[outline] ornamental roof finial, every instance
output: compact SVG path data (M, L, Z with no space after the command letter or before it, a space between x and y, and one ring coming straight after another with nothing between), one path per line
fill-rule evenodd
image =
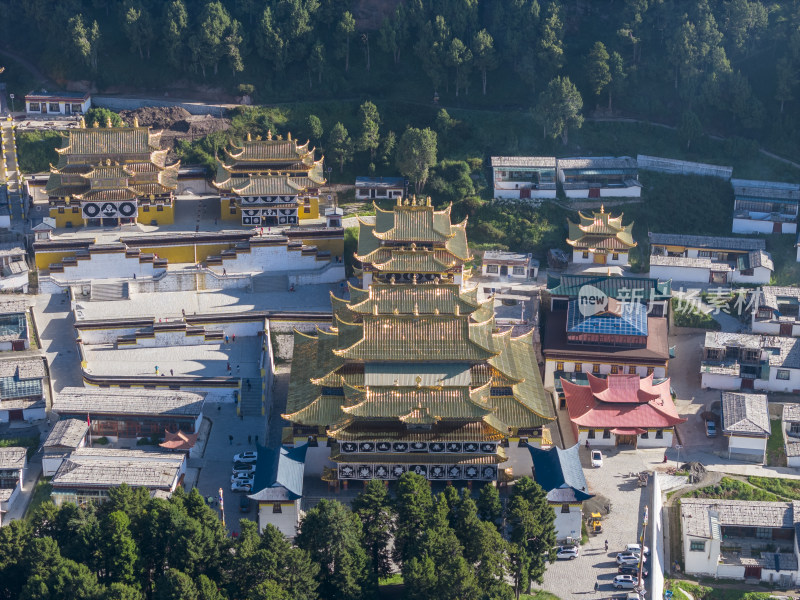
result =
M426 201L426 206L430 207L432 204L431 197L429 196L427 196Z
M86 124L84 116L81 116L80 119L79 123L79 127L84 129L86 128Z
M113 124L112 126L111 116L107 116L106 121L106 127L108 128L112 128Z
M268 129L267 135L267 139L270 140L272 140L272 134L271 129Z
M134 116L133 118L132 125L134 128L138 128L139 126L139 124L138 117Z
M252 137L251 132L248 131L247 134L247 141L252 141Z
M601 203L601 214L605 213L604 212L604 204Z
M291 140L292 139L291 134L291 132L287 132L287 140Z

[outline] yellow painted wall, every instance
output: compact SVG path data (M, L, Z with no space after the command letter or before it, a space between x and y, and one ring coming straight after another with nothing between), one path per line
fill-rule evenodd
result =
M170 205L164 205L162 210L158 211L156 206L150 206L148 212L143 211L144 207L140 207L137 219L137 222L148 225L154 220L156 221L158 225L168 225L174 223L174 203Z
M49 213L51 218L55 219L57 228L63 228L68 226L70 222L72 227L80 227L84 225L84 221L80 212L76 213L72 213L72 207L66 207L63 213L59 213L58 207L51 207Z
M61 262L66 257L75 256L75 250L70 251L52 252L45 252L37 251L35 254L35 261L37 269L47 269L52 264Z
M315 219L319 218L319 201L318 197L311 197L309 205L307 206L303 203L301 203L298 209L298 214L299 220ZM304 212L306 208L310 209L309 213Z
M335 239L334 238L328 239L306 239L302 240L304 245L315 246L321 251L330 251L332 255L342 257L344 253L344 241L342 237Z
M215 244L197 244L197 261L203 261L213 255L219 255L224 250L230 249L234 247L234 244L228 243L219 243Z
M189 243L187 245L175 246L137 246L144 253L152 253L161 258L167 259L169 263L173 264L178 263L195 263L193 244Z
M237 221L241 224L241 216L238 208L235 207L235 202L230 199L226 198L222 198L220 203L221 207L221 219L225 221ZM232 204L236 210L235 214L231 214L230 208Z

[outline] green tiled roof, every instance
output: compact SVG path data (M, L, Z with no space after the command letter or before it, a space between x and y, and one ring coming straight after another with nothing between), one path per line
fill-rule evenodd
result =
M585 285L591 285L601 290L609 297L623 299L626 293L630 294L633 290L637 290L636 295L646 301L652 293L655 300L666 299L671 296L671 280L663 281L653 278L623 277L584 275L572 275L566 274L558 276L548 276L547 291L554 296L565 296L571 298L577 297L581 287Z
M362 393L361 401L342 410L353 417L386 419L399 417L407 414L415 408L424 408L434 419L454 419L477 420L491 412L481 398L488 395L481 391L474 391L467 387L436 387L436 388L389 386L385 387L374 387Z
M415 317L389 315L376 317L365 315L363 327L364 337L352 346L334 351L337 355L345 359L357 360L388 361L429 360L433 357L442 361L467 361L484 360L492 356L492 352L471 339L471 328L467 317L430 316L430 315Z
M616 249L627 249L637 245L632 236L633 223L622 225L622 213L617 218L601 210L601 212L593 212L592 216L579 212L579 224L568 220L569 230L567 244L576 247L606 247Z
M460 314L469 314L476 310L477 306L462 297L456 284L434 284L428 283L419 285L383 284L372 284L371 289L371 297L357 303L351 303L350 308L353 312L363 314L372 314L376 307L379 314L392 314L396 308L402 314L412 314L416 308L418 314L433 314L437 309L440 314L454 314L457 306Z

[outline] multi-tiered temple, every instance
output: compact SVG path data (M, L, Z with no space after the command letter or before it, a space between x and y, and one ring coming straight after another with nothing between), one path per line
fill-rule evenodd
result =
M579 211L579 222L575 223L568 220L569 232L567 243L573 247L573 263L589 263L627 266L629 261L629 251L637 245L632 236L633 222L626 225L622 224L623 213L616 217L604 211L602 205L600 212L593 211L591 216Z
M554 419L552 404L544 391L535 358L531 334L513 338L510 330L498 331L491 301L479 305L475 290L463 291L461 283L464 263L471 258L466 241L465 222L451 225L450 210L435 211L428 201L407 200L390 211L377 210L375 225L361 222L357 258L361 263L365 289L350 287L350 300L332 298L334 325L328 330L318 329L315 335L296 334L286 418L292 423L294 439L329 439L334 466L322 476L331 481L394 479L411 470L434 480L496 480L502 464L507 460L504 445L512 438L541 438L542 426Z
M55 219L57 227L75 227L85 225L115 225L137 222L162 225L174 223L174 196L177 186L179 162L167 166L167 150L160 150L161 132L151 132L148 127L141 127L135 119L132 127L112 127L109 121L106 128L87 128L83 125L64 134L64 145L56 151L60 156L57 165L51 167L51 173L46 188L50 205L50 217Z
M241 145L231 144L231 148L224 150L225 155L218 163L214 186L220 190L221 202L221 216L223 220L241 220L241 224L247 226L286 226L297 225L299 220L319 218L319 188L325 184L322 159L315 160L315 150L309 148L309 142L300 145L288 134L286 140L279 136L274 139L270 131L266 140L252 140L250 135Z

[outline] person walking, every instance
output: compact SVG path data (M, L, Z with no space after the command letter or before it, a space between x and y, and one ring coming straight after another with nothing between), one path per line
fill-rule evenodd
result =
M229 340L229 338L227 334L225 336L225 343L228 344Z
M608 540L605 540L605 551L607 552L609 548L609 545Z
M227 364L227 372L230 373L231 371L231 366L229 362Z
M170 372L171 376L174 376L174 372L173 369L170 369Z
M598 581L595 581L594 586L594 590L596 593L599 589L599 585Z
M159 368L156 364L155 369L155 374L158 375L159 369Z
M240 366L241 365L237 364L237 377L240 373Z
M232 342L235 343L236 337L235 333L233 334L232 335Z
M229 435L229 444L232 445L233 435Z

